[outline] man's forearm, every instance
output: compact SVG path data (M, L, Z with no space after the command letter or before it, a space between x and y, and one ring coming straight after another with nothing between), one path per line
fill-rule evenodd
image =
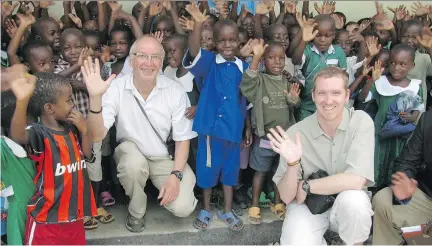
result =
M89 112L87 120L90 134L92 137L93 142L98 142L102 141L108 131L104 126L103 118L101 113L96 114ZM96 97L94 98L90 98L90 110L98 112L102 109L102 101L101 97Z
M297 193L298 177L297 177L299 169L299 165L297 165L292 167L288 166L286 171L284 175L277 186L280 194L281 199L287 204L289 204L295 197Z
M173 170L179 171L183 171L188 159L189 154L190 140L186 140L184 141L176 141L175 144L175 150L174 165Z
M308 181L310 187L310 191L312 194L325 195L330 195L337 194L344 191L349 190L361 190L365 186L367 181L366 178L357 175L346 173L341 173L319 179L313 180Z

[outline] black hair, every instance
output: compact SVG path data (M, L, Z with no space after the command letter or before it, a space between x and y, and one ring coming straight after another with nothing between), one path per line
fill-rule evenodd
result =
M376 32L372 30L367 30L367 29L365 30L360 34L364 37L374 37L378 38L378 43L382 43L381 42L379 35Z
M99 41L101 44L102 42L102 38L100 32L91 30L84 30L82 31L84 36L87 37L94 37L100 40Z
M122 25L115 25L111 30L111 31L109 34L109 40L112 40L112 36L114 32L123 32L125 36L125 40L126 39L128 43L129 41L129 45L130 47L135 39L134 35L132 31L129 27Z
M30 40L23 46L22 53L24 59L27 63L31 58L31 56L30 52L32 49L41 48L49 48L51 51L51 47L45 41L39 40Z
M421 28L423 27L423 25L421 21L417 19L413 19L403 22L401 33L402 31L402 35L406 30L407 29L413 26L417 26Z
M359 25L359 24L353 21L351 21L347 22L344 26L344 30L345 29L350 25L354 25L353 24Z
M334 31L336 29L335 25L335 21L334 20L330 15L326 14L321 14L314 17L315 21L315 22L319 24L321 22L330 22L333 28Z
M208 19L212 21L214 24L218 21L218 17L216 15L212 14L208 14L209 18Z
M73 35L77 36L84 44L85 41L83 32L81 30L74 28L67 28L61 33L59 38L60 42L60 46L62 44L65 38L69 35Z
M263 36L265 40L272 40L273 38L273 33L275 29L279 27L282 28L286 29L288 35L288 29L282 24L280 24L276 23L271 25L263 31Z
M35 117L41 116L44 109L44 105L48 103L56 103L58 90L63 86L70 85L70 80L58 74L52 73L41 72L34 75L37 77L36 85L33 96L31 97L29 105Z
M270 47L274 46L278 46L282 48L284 51L285 49L284 47L280 42L272 40L268 40L267 42L266 40L266 44L269 46L265 49L268 50L269 50Z
M349 33L347 30L343 29L338 29L340 30L336 30L335 35L334 43L339 36L340 35L344 33Z
M10 91L5 91L1 92L1 127L6 128L4 129L9 129L11 124L12 118L15 110L16 104L16 98L12 90L8 90Z
M400 44L395 45L390 51L390 53L394 53L398 52L403 51L409 52L412 59L412 62L414 62L415 58L415 49L410 46L409 45L400 43Z
M174 28L174 24L173 21L169 16L165 15L161 15L157 16L154 20L153 28L152 28L154 32L156 30L156 27L160 24L158 23L165 22L163 21L170 23ZM173 28L173 33L174 35L175 31Z
M164 42L168 42L172 40L176 40L181 42L182 48L182 49L186 50L187 48L187 40L185 36L181 34L177 34L177 33L169 37L167 37L164 41Z
M34 24L32 24L31 28L31 32L30 36L32 39L36 39L37 36L41 36L42 34L42 24L48 22L55 22L53 23L59 24L51 17L41 17L43 18L38 18Z
M214 39L217 40L218 40L220 31L222 28L229 27L234 28L237 33L237 37L238 35L238 27L236 23L232 20L228 19L223 19L216 22L216 23L214 27Z
M341 12L337 12L339 11L333 13L340 17L342 17L344 25L345 25L346 22L346 18L345 14L344 14Z

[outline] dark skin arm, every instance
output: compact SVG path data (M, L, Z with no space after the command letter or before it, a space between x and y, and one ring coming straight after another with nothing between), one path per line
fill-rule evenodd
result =
M172 20L176 20L178 21L173 21L175 29L178 34L180 34L184 35L185 33L182 28L179 21L178 20L179 18L177 10L176 4L173 2L169 11L170 15Z
M291 58L294 54L294 52L296 48L300 43L302 40L302 30L300 30L293 39L289 46L289 48L287 50L287 56Z
M310 13L309 10L309 1L303 1L302 14L308 18L309 18Z
M21 41L24 35L27 31L28 29L35 21L34 17L30 15L29 16L25 16L21 14L18 14L20 19L20 24L15 34L11 40L8 47L7 52L9 59L11 65L17 64L21 64L18 56L17 55L17 51L20 47Z
M236 1L234 2L232 2L231 8L230 19L234 21L236 21L238 17L237 8L238 10L238 2Z
M105 31L107 27L106 22L106 16L105 7L103 2L98 1L97 5L98 7L98 27L100 32L104 32Z
M193 31L189 34L188 39L188 43L189 53L192 58L195 58L198 54L200 50L201 45L201 35L202 27L203 23L207 20L208 16L205 16L201 13L199 8L193 3L191 4L186 6L186 10L190 13L194 20L194 27Z
M72 13L71 10L71 2L65 1L63 2L64 14L64 20L63 25L64 23L64 28L69 28L74 27L74 23L73 22L69 16L70 13Z
M261 27L262 18L262 14L256 14L254 20L255 18L255 37L256 39L261 38L263 38L262 25Z

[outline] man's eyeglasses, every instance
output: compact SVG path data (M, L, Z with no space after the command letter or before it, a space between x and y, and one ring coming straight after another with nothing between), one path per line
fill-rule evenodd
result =
M150 54L141 53L137 52L138 53L132 53L132 55L136 56L138 59L146 61L158 62L162 61L164 57L162 55Z

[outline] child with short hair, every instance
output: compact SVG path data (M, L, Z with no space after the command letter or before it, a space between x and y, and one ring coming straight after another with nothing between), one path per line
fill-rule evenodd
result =
M422 96L421 80L407 78L408 72L414 67L415 51L413 48L405 44L398 44L391 49L389 67L390 73L386 76L381 76L383 69L378 61L375 66L372 72L372 79L368 81L361 91L359 97L359 101L368 101L374 98L378 106L378 111L375 118L375 131L376 135L375 146L375 183L378 188L389 185L391 180L391 176L393 173L393 160L400 154L408 139L404 136L400 136L384 139L380 139L379 134L386 121L388 111L390 106L397 98L398 94L409 91L415 95ZM400 116L401 120L410 123L416 122L420 112L417 110L409 112L400 112Z
M302 74L304 75L305 79L304 89L302 89L301 98L301 103L299 111L299 121L313 114L316 110L316 106L312 99L312 92L313 80L316 73L328 66L335 66L347 69L346 57L341 47L332 45L335 35L335 23L333 19L330 15L319 15L314 18L314 20L308 20L299 13L297 13L297 20L302 29L293 40L291 47L288 51L288 58L291 55L293 63L302 67Z
M255 112L256 120L256 128L254 134L254 144L252 148L250 164L251 168L255 170L252 189L252 205L249 209L248 214L248 219L251 224L260 224L262 220L259 205L259 200L266 173L272 170L276 170L279 160L279 155L272 150L266 135L269 129L279 125L284 129L288 129L291 126L296 123L294 116L294 107L300 105L299 92L300 94L299 84L295 83L291 84L282 74L285 64L285 46L279 42L271 41L264 46L264 41L260 40L251 44L253 52L253 60L251 66L243 75L243 79L240 86L241 91L254 106L252 110ZM275 192L275 205L271 207L271 211L280 219L283 220L285 216L285 206L281 200L276 188L274 188ZM257 70L260 61L263 56L266 72L262 73Z
M61 30L60 27L59 23L54 19L50 17L44 17L36 20L36 22L32 25L31 30L31 39L34 40L41 40L45 41L48 45L50 45L53 51L55 56L58 56L60 52L60 38L59 40Z
M26 231L25 244L86 244L83 223L84 216L96 216L96 208L92 190L86 167L85 159L92 159L92 148L91 137L87 128L86 119L74 107L72 99L72 86L61 76L49 73L40 73L35 76L29 75L23 75L12 82L11 88L17 99L16 107L11 126L11 136L13 140L21 144L28 145L30 157L36 162L38 172L35 179L36 192L29 204ZM26 128L26 114L28 106L36 116L40 117L40 121Z
M223 210L217 212L217 216L233 230L238 231L243 229L243 222L232 212L233 187L237 185L240 166L240 146L246 111L246 99L241 96L239 87L243 72L248 65L236 57L238 46L238 31L236 23L228 19L224 19L217 22L214 28L214 38L218 55L200 48L202 25L208 17L203 15L196 4L188 4L186 9L194 19L194 29L189 35L189 40L188 44L189 50L184 59L183 64L194 76L202 76L204 79L193 127L194 131L198 133L197 173L197 185L203 189L203 208L193 224L196 229L204 230L208 228L213 217L210 205L210 200L213 187L217 185L219 178L223 185L225 206Z
M414 66L408 73L408 77L412 79L417 79L422 81L421 85L423 92L422 99L426 106L427 102L427 94L428 92L426 82L426 76L432 76L432 64L431 59L432 51L432 47L425 47L428 53L429 54L422 54L419 50L422 45L421 41L427 36L431 37L432 35L431 33L427 31L427 27L423 28L423 24L418 20L410 20L403 23L400 40L402 44L406 44L412 47L415 51L415 57Z

